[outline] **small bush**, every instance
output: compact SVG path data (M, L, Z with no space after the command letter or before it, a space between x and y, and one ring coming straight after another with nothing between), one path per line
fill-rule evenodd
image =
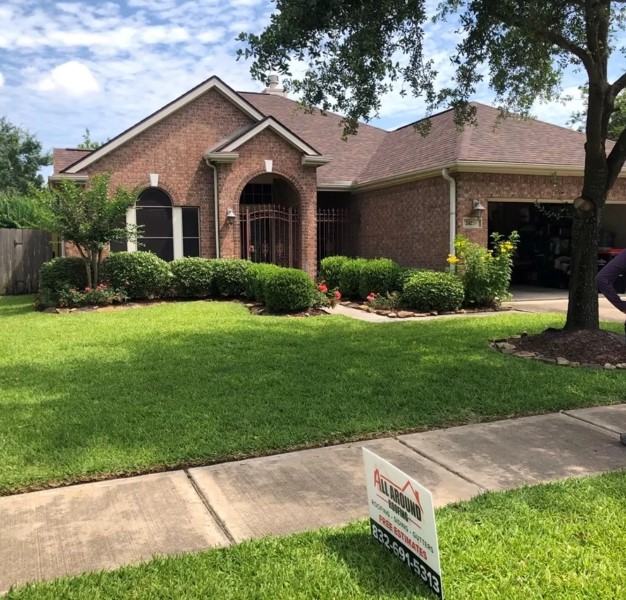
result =
M189 257L175 260L170 265L173 278L172 280L173 292L176 296L184 298L205 298L211 296L213 290L214 270L213 261L206 259L195 257Z
M318 294L313 280L304 272L298 269L282 268L269 274L265 280L264 291L265 303L269 311L277 313L302 311L310 308L317 298Z
M452 311L457 310L461 307L464 297L464 290L462 280L452 273L428 271L421 271L407 279L402 294L402 300L408 307L419 310Z
M469 305L486 306L497 308L502 302L510 297L509 288L512 271L514 253L519 240L519 236L515 230L507 240L497 233L491 235L492 244L493 248L489 250L478 244L469 241L461 235L455 241L456 256L449 256L448 261L457 265L457 272L463 281L465 292L465 303Z
M352 260L345 256L330 256L322 260L320 266L320 271L319 275L321 279L325 281L329 289L333 289L340 288L340 282L341 270L346 262Z
M40 280L39 284L40 294L39 301L42 305L49 306L58 306L61 291L67 289L84 289L87 284L87 279L85 263L82 259L74 257L57 257L43 264L40 270Z
M101 279L115 289L125 291L129 299L149 299L161 297L169 293L172 281L172 275L169 264L152 253L139 251L137 252L126 252L112 253L102 264Z
M359 297L360 285L360 276L364 265L368 262L367 259L359 258L346 260L341 268L339 279L339 288L344 296L350 298L355 298Z
M239 259L211 259L213 275L213 292L216 296L235 297L240 297L245 295L246 291L247 272L252 264L250 261Z
M59 297L58 306L69 308L85 306L89 305L96 306L103 306L122 303L128 300L125 292L116 290L103 284L99 284L96 288L89 288L79 289L66 287L59 292Z
M253 263L247 268L246 277L245 294L247 298L261 303L265 303L264 289L265 281L270 274L281 270L281 267L270 263Z
M418 273L422 271L420 270L422 269L401 267L399 270L398 279L398 289L401 290L404 288L404 285L409 278Z
M381 258L366 261L361 268L359 280L359 293L361 298L365 298L372 292L385 295L394 291L399 291L399 279L400 269L396 262L390 259Z

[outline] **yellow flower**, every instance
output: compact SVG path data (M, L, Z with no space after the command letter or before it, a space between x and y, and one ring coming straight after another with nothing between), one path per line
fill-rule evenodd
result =
M458 263L458 259L457 257L453 255L449 255L447 259L447 262L451 264L455 264Z

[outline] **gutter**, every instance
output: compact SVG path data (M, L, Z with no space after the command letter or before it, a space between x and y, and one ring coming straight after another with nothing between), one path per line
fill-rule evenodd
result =
M217 168L215 164L211 162L209 158L205 156L206 164L213 170L214 186L214 207L215 229L215 242L216 258L220 258L220 251L219 228L219 202L218 183L218 179Z
M449 182L449 253L451 256L455 256L455 247L454 243L456 235L456 206L457 202L456 187L456 182L454 178L450 176L448 168L444 168L441 172L442 177ZM452 262L450 265L450 271L455 272L455 266Z

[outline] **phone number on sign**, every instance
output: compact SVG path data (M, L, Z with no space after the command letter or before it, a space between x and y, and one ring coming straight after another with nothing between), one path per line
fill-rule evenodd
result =
M438 575L427 565L412 551L407 547L396 539L373 521L370 521L372 536L387 549L392 552L412 570L417 575L441 598L443 598L442 586Z

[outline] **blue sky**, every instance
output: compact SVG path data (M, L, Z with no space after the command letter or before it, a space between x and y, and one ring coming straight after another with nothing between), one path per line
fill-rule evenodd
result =
M36 135L46 150L56 147L71 147L81 142L84 129L89 127L92 139L103 140L112 137L215 73L236 90L259 91L263 87L249 76L249 63L236 60L237 34L242 31L261 32L275 5L269 0L175 0L73 1L3 0L0 6L0 114ZM418 99L402 97L396 90L384 99L381 114L373 123L385 128L393 128L423 117L423 104ZM450 27L438 24L427 36L426 47L435 61L441 83L447 82L452 73L448 58L456 38ZM535 116L557 124L565 124L570 114L581 106L577 89L582 75L569 74L564 83L564 89L577 97L564 105L556 103L535 106ZM495 96L485 88L474 98L490 104ZM621 60L612 67L614 71L625 65Z

